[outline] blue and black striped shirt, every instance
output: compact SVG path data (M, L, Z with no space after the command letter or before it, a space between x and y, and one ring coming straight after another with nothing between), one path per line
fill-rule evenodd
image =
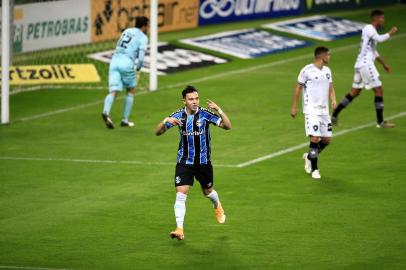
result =
M210 152L211 154L209 125L212 124L219 126L222 118L215 114L211 111L207 109L199 107L196 113L192 115L187 115L185 108L180 109L169 116L181 120L183 125L179 126L180 140L177 158L177 162L183 164L206 164L210 163ZM174 126L168 122L164 125L168 129Z

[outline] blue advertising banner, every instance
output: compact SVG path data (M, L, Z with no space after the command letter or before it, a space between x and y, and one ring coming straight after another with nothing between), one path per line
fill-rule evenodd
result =
M217 33L216 34L181 40L182 43L223 53L244 59L248 59L295 49L304 47L310 45L310 42L275 35L263 30L249 29L244 29L240 30Z
M353 21L335 17L321 16L313 16L304 18L292 19L263 25L264 28L269 28L275 30L293 34L300 35L305 37L312 38L325 41L330 41L355 35L358 35L362 30L365 25L365 23Z
M301 4L302 0L200 0L199 15L199 25L203 25L220 23L244 20L268 18L276 17L280 16L297 15L302 12L302 6Z

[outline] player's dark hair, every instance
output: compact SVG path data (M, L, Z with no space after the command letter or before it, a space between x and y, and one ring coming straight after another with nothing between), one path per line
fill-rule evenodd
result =
M371 18L375 17L376 16L380 16L384 15L384 11L382 10L375 9L377 10L372 10L371 13Z
M188 84L182 92L182 97L185 98L187 94L195 92L199 92L198 91L194 86L189 85Z
M149 19L148 18L144 16L139 16L141 17L136 17L135 27L140 29L141 28L145 26L148 26L149 22Z
M321 54L329 52L329 49L327 47L321 46L319 47L317 47L314 51L314 55L315 57L319 57Z

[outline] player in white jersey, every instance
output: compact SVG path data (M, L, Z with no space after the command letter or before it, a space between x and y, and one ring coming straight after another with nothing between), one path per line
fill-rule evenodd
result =
M375 60L379 62L388 73L391 72L391 68L385 62L377 51L377 44L387 40L398 31L397 27L392 27L388 33L381 35L376 31L384 25L384 12L380 10L375 10L371 12L371 18L372 22L363 28L359 53L354 67L355 69L354 77L351 91L347 94L334 111L332 117L332 121L334 125L338 125L338 116L342 109L349 105L354 98L358 96L363 88L368 90L373 89L375 94L375 104L377 120L377 128L392 128L396 126L392 123L386 122L383 117L383 107L384 109L382 83L380 80L379 73L374 64Z
M309 152L302 155L305 161L305 172L311 175L313 179L320 179L321 177L318 168L318 156L324 148L330 144L332 135L332 126L329 114L329 98L331 99L333 110L336 106L336 102L335 91L333 86L331 70L326 66L329 62L330 56L328 48L324 47L317 47L314 52L315 59L313 63L306 66L301 70L297 80L297 84L294 90L293 97L293 104L291 110L291 115L294 119L297 114L298 100L303 89L302 107L305 118L305 124L306 136L310 137L310 143Z
M125 29L117 43L109 68L109 94L106 96L103 109L102 116L107 128L113 129L114 125L109 115L112 106L116 96L120 92L125 88L127 92L123 117L121 124L122 127L133 127L134 123L129 121L129 117L131 112L134 100L135 88L137 84L137 74L142 67L148 42L147 32L149 20L145 17L136 17L136 23L135 28L129 28Z

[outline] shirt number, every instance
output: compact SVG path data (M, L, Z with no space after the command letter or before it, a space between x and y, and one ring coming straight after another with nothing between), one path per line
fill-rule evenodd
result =
M131 42L132 38L132 37L125 34L123 34L123 35L119 41L119 46L124 48L126 49L128 44Z

